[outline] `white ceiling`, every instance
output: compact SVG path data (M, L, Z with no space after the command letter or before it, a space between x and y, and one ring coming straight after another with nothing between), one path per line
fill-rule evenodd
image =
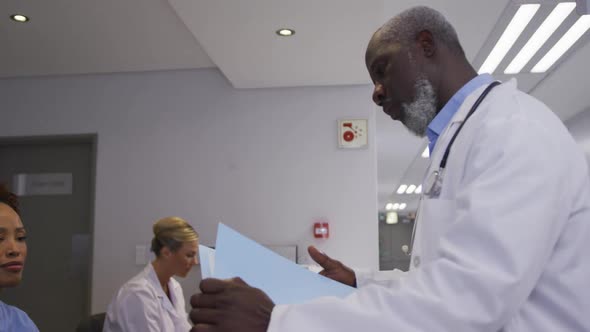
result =
M369 84L363 60L368 39L384 20L384 0L299 0L295 1L279 0L250 0L246 1L226 0L169 0L189 29L201 43L215 63L236 88L248 88L320 85ZM283 27L295 29L295 36L288 38L277 36L274 31Z
M364 67L364 51L371 34L390 17L414 5L428 5L443 12L456 28L469 59L477 66L481 64L516 7L515 3L522 3L528 0L428 0L424 1L394 0L177 0L50 0L1 0L0 5L0 77L101 73L217 67L236 88L370 84L369 78ZM548 75L518 75L520 86L548 104L563 119L567 119L590 106L590 94L587 89L590 72L590 38L587 34L572 53ZM379 164L379 203L382 208L388 200L411 200L391 194L401 182L418 182L427 161L419 157L425 145L424 141L415 137L399 124L392 121L376 108L377 116L377 145ZM8 15L21 12L32 17L28 24L18 24L9 20ZM281 27L296 29L295 37L279 38L274 32ZM516 45L522 45L533 31L529 28ZM540 0L544 4L557 2L552 0Z
M212 67L215 66L195 38L178 18L166 0L49 0L1 0L0 5L0 77L101 73ZM11 22L9 15L22 12L32 19L25 24Z

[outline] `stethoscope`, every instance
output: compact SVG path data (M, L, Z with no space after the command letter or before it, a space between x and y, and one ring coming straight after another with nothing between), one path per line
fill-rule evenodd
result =
M492 89L502 83L495 81L490 84L483 92L476 101L457 130L455 132L446 148L445 152L437 170L436 170L429 175L424 182L423 188L425 189L420 199L418 210L419 212L421 203L423 197L438 198L441 192L444 172L451 149L454 142L460 132L467 121L480 105L482 102ZM402 249L406 255L411 256L413 248L416 229L419 215L416 215L414 223L409 247L405 246Z

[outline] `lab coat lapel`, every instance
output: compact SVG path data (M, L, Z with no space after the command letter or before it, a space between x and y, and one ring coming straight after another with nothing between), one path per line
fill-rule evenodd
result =
M438 139L434 149L431 154L431 161L423 178L422 184L423 188L418 209L415 236L412 251L410 269L418 268L424 263L431 261L434 257L439 237L444 229L444 224L448 223L450 218L454 218L454 202L439 198L431 199L425 196L425 184L427 178L431 176L434 172L439 170L440 163L453 135L459 127L478 98L487 87L487 85L478 89L468 96L455 114Z
M174 316L176 316L176 311L172 303L168 297L163 290L153 266L150 263L148 267L150 269L147 278L150 283L155 290L158 298L163 308L167 311ZM173 289L173 284L171 280L168 283L169 290L173 299L175 299L175 289Z

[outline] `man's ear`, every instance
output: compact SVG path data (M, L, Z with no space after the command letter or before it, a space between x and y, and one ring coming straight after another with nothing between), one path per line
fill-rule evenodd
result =
M419 49L425 57L429 58L434 56L436 52L436 45L434 39L434 38L431 32L427 30L423 30L418 34L417 38L417 42Z

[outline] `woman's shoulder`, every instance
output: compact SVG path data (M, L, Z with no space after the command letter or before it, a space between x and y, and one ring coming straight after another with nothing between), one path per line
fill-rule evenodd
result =
M157 292L154 285L153 277L150 272L150 268L146 268L141 272L125 283L120 289L118 293L119 297L126 297L130 295L138 296L143 297L147 296L150 297L155 297Z
M38 330L36 326L26 313L20 309L16 307L5 304L0 301L0 330L13 331L13 330L18 331L37 332Z
M154 295L155 295L155 291L153 285L147 279L143 278L133 278L127 282L120 288L119 293L120 295L131 294Z
M1 317L5 318L9 318L13 316L18 317L24 317L28 318L28 316L25 312L18 308L4 303L0 301L0 313Z

